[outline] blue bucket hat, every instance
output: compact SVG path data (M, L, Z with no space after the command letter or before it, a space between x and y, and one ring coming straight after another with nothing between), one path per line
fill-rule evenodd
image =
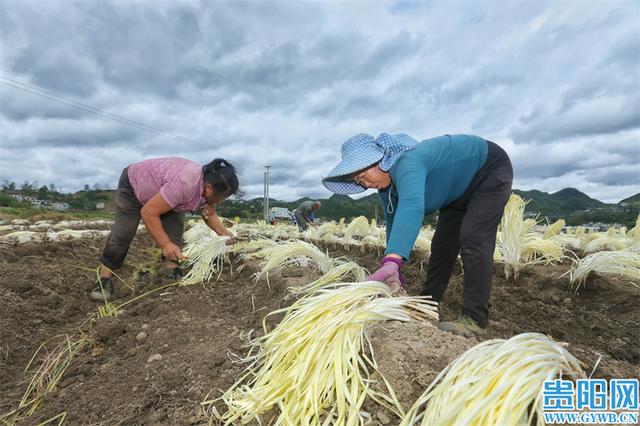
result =
M388 171L402 152L413 149L417 143L414 139L406 135L402 134L392 136L386 133L382 133L375 139L369 134L358 134L348 139L341 147L341 161L322 180L323 185L332 192L340 194L354 194L363 192L367 189L355 183L350 175L379 162L382 171Z

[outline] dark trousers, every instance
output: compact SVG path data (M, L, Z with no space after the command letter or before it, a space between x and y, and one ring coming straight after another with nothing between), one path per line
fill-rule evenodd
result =
M306 230L308 227L307 221L301 212L295 211L294 212L294 216L295 216L298 227L301 232Z
M99 261L112 270L120 269L127 254L130 245L135 235L140 222L142 205L138 200L129 181L128 174L128 168L125 168L120 177L115 197L116 205L114 223ZM183 243L184 214L171 211L160 217L164 229L172 242L181 247Z
M493 142L488 142L488 155L484 165L475 175L467 190L459 199L441 209L432 242L427 274L422 291L422 295L430 295L438 302L443 298L459 252L462 259L464 275L463 280L463 314L473 318L482 328L488 325L489 311L488 306L497 230L506 204L510 196L513 177L512 165L506 152Z

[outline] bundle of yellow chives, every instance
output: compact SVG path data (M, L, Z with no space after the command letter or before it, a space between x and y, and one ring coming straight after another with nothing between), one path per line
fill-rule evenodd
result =
M200 283L208 283L215 274L220 274L224 263L227 259L227 254L230 249L227 245L228 237L221 237L212 233L211 235L199 239L186 246L183 253L187 258L184 265L191 268L181 281L182 285L188 285Z
M391 297L389 286L379 282L334 284L302 298L289 307L272 313L285 313L284 318L277 327L270 331L265 327L265 335L254 342L247 360L251 362L244 376L218 399L203 402L215 418L225 424L261 422L260 416L276 407L279 413L274 425L353 425L364 424L368 417L362 410L364 401L370 397L401 417L404 413L387 382L388 394L372 390L370 372L377 370L370 343L365 333L365 326L378 321L391 320L405 321L431 319L437 320L436 303L421 297ZM212 405L221 399L226 405L226 411L221 414Z
M525 242L526 235L530 232L535 224L535 221L528 220L524 220L523 216L526 203L517 194L512 194L505 208L501 222L501 230L499 244L505 266L505 273L508 280L510 278L517 279L522 263L522 248Z
M544 425L542 393L544 381L560 378L573 380L586 377L578 361L563 347L546 336L536 333L524 333L507 340L502 339L486 341L468 350L444 369L416 402L404 418L401 425L516 425L531 424L535 420L537 425Z
M352 237L363 237L369 234L370 228L369 223L367 218L363 216L359 216L351 221L344 231L344 235L346 242L351 242L354 238Z
M558 220L548 227L544 233L544 239L549 239L554 236L559 234L562 229L565 225L566 223L564 219L560 219Z
M257 254L265 260L260 264L261 270L256 275L256 280L264 277L268 280L268 276L271 271L277 270L301 261L311 261L323 273L328 272L334 265L333 259L313 244L303 241L291 241L277 244L262 250Z
M607 275L618 275L629 279L636 283L640 283L640 253L624 250L622 251L604 251L591 254L577 261L569 272L571 284L577 284L576 291L586 283L587 278L591 272Z
M310 293L319 289L326 285L333 283L346 281L349 276L353 277L353 281L358 282L363 281L369 272L356 263L348 260L342 262L338 259L336 259L337 266L333 268L316 280L302 287L289 287L288 290L291 294L296 295Z

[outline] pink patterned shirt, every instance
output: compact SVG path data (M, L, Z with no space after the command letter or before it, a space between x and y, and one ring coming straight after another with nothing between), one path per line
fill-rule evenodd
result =
M205 201L202 195L203 191L203 180L202 165L189 160L177 157L168 157L151 159L129 165L128 170L128 175L130 183L138 200L144 205L159 192L167 203L171 206L173 210L182 213L196 210L202 206Z

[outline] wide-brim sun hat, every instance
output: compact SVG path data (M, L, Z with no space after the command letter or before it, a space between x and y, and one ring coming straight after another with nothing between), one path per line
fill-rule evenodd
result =
M322 180L323 185L332 192L340 194L354 194L364 192L366 189L353 181L352 174L379 162L384 157L385 153L384 149L374 143L375 139L371 135L365 134L357 134L344 142L341 148L341 160Z

